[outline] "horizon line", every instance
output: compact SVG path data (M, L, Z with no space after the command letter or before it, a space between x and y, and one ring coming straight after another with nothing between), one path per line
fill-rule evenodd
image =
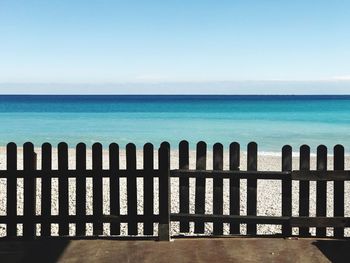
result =
M63 96L318 96L322 97L327 96L349 96L350 98L350 93L338 94L314 94L310 93L302 94L277 94L273 93L269 94L229 94L222 93L220 94L204 93L198 94L200 93L177 94L173 93L166 94L156 93L135 93L131 94L123 93L118 94L116 93L89 93L85 94L81 93L69 93L71 94L63 93L7 93L3 93L5 94L0 93L0 96L58 96L56 95Z
M350 83L350 76L342 76L340 77L336 77L325 79L277 79L279 78L271 79L247 79L225 80L137 80L103 81L93 82L75 81L0 81L0 85L8 84L12 85L21 84L35 85L36 84L43 85L41 84L65 85L109 85L132 84L195 84L218 83L232 83L253 82L257 83L262 82L270 82L281 83L286 82L293 83L308 82L312 83L319 82L324 83L331 82L342 83L346 82Z

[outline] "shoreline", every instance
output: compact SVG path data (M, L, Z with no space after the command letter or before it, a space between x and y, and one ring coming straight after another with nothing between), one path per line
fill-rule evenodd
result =
M271 150L260 150L258 142L258 155L265 156L282 156L282 147L278 150L275 151ZM292 147L292 157L299 157L299 150L302 145L299 145L299 147ZM240 144L240 154L247 154L247 144ZM333 156L333 152L334 146L339 145L335 144L331 147L326 146L328 151L327 156ZM317 156L317 147L310 147L310 156ZM170 144L171 152L175 151L177 152L179 148L179 143L177 144ZM207 153L213 152L213 145L216 143L207 143ZM124 143L120 144L116 143L119 147L119 151L125 151L127 144ZM42 146L45 142L39 145L34 144L34 150L37 152L41 151ZM77 144L68 144L68 150L73 152L76 148ZM135 144L137 151L143 151L143 146L150 142L146 142L139 146ZM91 151L94 143L85 143L87 151ZM348 152L345 144L339 144L344 146L344 156L350 156L350 149ZM230 144L221 143L223 146L225 152L229 152ZM0 144L0 152L6 151L7 144ZM109 145L102 145L103 152L108 152ZM160 147L160 143L158 144L150 143L153 145L155 152ZM23 144L19 144L15 143L18 150L23 150ZM196 147L189 147L189 152L196 152ZM58 148L58 144L50 144L53 150ZM191 145L195 145L197 144L188 143ZM116 142L111 142L111 144Z
M258 170L263 171L281 171L281 153L258 152ZM172 149L170 155L171 169L178 169L179 161L179 154L178 149ZM68 165L69 169L75 169L76 153L76 148L68 148ZM0 147L0 170L6 170L6 147ZM196 150L189 150L189 169L195 169L196 165ZM137 169L143 169L143 149L136 149ZM240 170L246 170L247 164L247 151L240 151ZM103 149L102 153L103 169L108 169L109 165L109 149ZM126 165L126 152L124 148L119 150L120 169L125 169ZM299 170L299 153L292 152L292 170ZM86 158L87 170L92 168L92 148L86 148ZM23 165L23 147L18 147L17 151L18 169L22 169ZM52 147L52 169L57 169L58 157L57 148ZM229 151L224 149L223 156L223 170L229 170ZM213 152L210 148L207 152L207 170L211 170L213 166ZM316 170L316 163L317 155L310 153L310 170ZM37 169L41 169L41 148L37 147L33 149L37 154ZM327 154L327 167L329 170L333 169L333 154ZM344 158L345 162L345 169L350 169L350 155L346 153ZM158 150L154 150L154 168L158 169Z

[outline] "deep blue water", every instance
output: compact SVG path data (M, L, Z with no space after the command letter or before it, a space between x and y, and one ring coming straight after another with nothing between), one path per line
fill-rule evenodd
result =
M27 141L33 141L37 147L47 141L55 145L61 141L67 141L72 148L79 142L84 142L90 145L95 142L101 142L106 146L111 142L118 142L122 148L129 142L135 142L139 147L148 141L157 145L163 140L169 141L175 148L180 140L185 139L189 141L192 149L199 140L204 140L210 145L216 142L221 142L227 147L230 142L237 141L241 143L243 150L249 141L255 141L259 143L259 150L278 152L284 144L291 144L296 151L300 145L305 143L314 148L320 143L332 147L339 142L346 147L350 146L350 96L209 96L171 96L139 95L135 96L109 95L95 96L85 95L63 96L20 96L0 96L0 146L12 141L21 144Z

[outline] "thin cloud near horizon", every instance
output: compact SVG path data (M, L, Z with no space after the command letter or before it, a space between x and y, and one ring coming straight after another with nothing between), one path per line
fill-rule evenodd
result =
M246 81L192 82L162 82L144 83L140 82L106 83L0 83L0 94L94 94L147 94L185 94L206 94L251 95L255 94L268 95L302 95L313 94L317 95L334 94L350 94L350 80L346 79L337 80L296 81L276 80L254 81Z

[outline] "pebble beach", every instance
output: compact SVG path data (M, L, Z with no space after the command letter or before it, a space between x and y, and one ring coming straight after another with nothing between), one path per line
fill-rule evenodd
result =
M276 180L258 180L257 193L257 214L261 216L281 216L281 182ZM258 153L258 170L265 171L281 171L281 156L277 154L272 155L264 153ZM171 178L171 213L179 213L179 182L178 178ZM212 179L206 179L206 200L205 209L207 214L213 213L212 195L213 183ZM292 182L292 216L298 216L299 207L298 200L299 184L296 180ZM120 178L120 194L121 214L127 214L126 178ZM75 178L69 178L69 214L74 215L76 202L75 197ZM6 179L0 179L0 215L6 215ZM103 214L109 214L109 179L103 178ZM58 215L58 181L54 178L52 182L52 215ZM242 179L240 183L240 215L246 215L246 180ZM316 182L310 182L310 216L316 216ZM333 182L327 182L327 216L333 216ZM17 215L23 214L23 180L18 179L17 202ZM138 177L137 182L138 214L143 214L143 179ZM273 234L281 232L281 226L275 225L258 225L258 234ZM87 203L86 208L87 214L92 214L92 178L87 178ZM223 210L224 214L229 214L229 180L224 178L224 203ZM345 216L350 216L350 184L345 181ZM172 221L171 230L171 235L192 235L194 230L194 224L190 223L190 233L179 233L179 223ZM190 213L194 213L195 187L195 179L190 178ZM178 169L178 150L171 150L171 169ZM0 147L0 169L6 169L6 147ZM41 181L37 178L37 214L40 214L41 201ZM69 148L69 169L75 169L75 149ZM137 150L137 169L143 169L143 150ZM23 153L22 148L18 148L18 170L23 168ZM126 163L125 150L120 150L120 168L124 170ZM189 169L195 169L195 151L191 150L189 154L190 160ZM103 168L108 169L109 163L108 151L103 151ZM246 153L241 152L240 170L246 170ZM37 155L37 169L41 169L41 148L34 148ZM57 149L53 148L52 163L53 169L57 169ZM207 169L212 169L212 151L207 151ZM92 163L91 150L87 149L87 169L91 169ZM293 169L299 169L299 160L298 155L293 153ZM228 170L229 164L228 152L224 151L224 170ZM311 154L310 163L310 169L316 169L316 156ZM206 235L212 233L212 223L206 223L205 228ZM121 235L127 235L127 224L121 223ZM329 154L327 168L333 169L333 157ZM52 224L52 235L58 235L58 224ZM350 169L350 156L345 157L345 169ZM158 190L158 182L155 178L154 185L154 194L157 198ZM75 225L70 223L70 236L75 234ZM0 225L0 236L5 235L6 230L4 225ZM109 234L109 224L105 223L104 228L104 235ZM87 235L92 234L92 224L87 224ZM154 203L154 213L158 214L158 202L157 199ZM229 234L228 224L224 224L224 234ZM241 234L245 233L246 229L244 224L241 224ZM139 223L139 235L143 233L143 226ZM159 166L155 156L154 161L154 167ZM40 225L37 225L37 235L40 235ZM328 228L327 234L332 236L332 229ZM18 234L21 234L21 226L18 224ZM310 232L314 234L315 230L311 227ZM293 233L297 233L298 229L293 229ZM157 227L155 227L155 236L157 233Z

